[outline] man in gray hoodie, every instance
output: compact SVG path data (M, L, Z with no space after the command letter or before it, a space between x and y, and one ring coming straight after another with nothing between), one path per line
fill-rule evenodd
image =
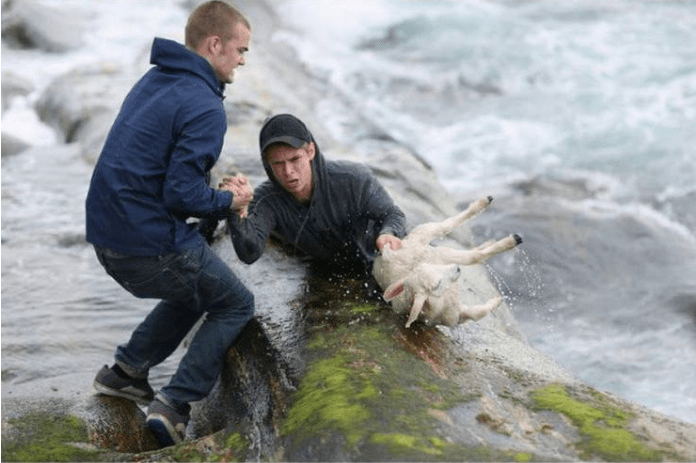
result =
M395 204L367 166L351 162L326 160L309 130L301 120L289 114L280 114L267 120L260 132L260 145L262 161L269 179L256 188L246 219L234 213L227 219L233 245L239 258L246 263L252 263L260 257L271 234L317 261L334 269L370 271L375 258L385 245L389 244L393 250L401 246L400 238L405 235L405 215ZM228 178L228 182L240 181Z

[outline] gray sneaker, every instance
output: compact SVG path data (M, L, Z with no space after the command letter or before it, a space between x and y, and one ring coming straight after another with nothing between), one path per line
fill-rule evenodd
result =
M171 446L182 442L185 436L186 427L188 423L190 406L186 405L186 410L178 410L166 403L166 399L158 395L149 407L146 421L149 428L156 438L162 447Z
M147 379L125 378L119 375L111 368L105 365L98 373L93 383L93 388L98 393L110 396L126 398L142 405L148 405L154 398L154 392L148 383Z

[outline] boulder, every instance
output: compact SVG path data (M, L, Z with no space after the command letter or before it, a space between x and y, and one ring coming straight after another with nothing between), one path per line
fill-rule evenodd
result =
M13 135L2 132L1 137L1 146L0 150L2 157L13 155L17 154L30 148L30 144Z
M34 91L34 87L32 83L10 71L2 71L1 88L2 111L4 113L11 108L13 100L17 97L25 97ZM2 156L14 155L23 151L32 146L25 141L9 133L2 131L2 143L1 150Z
M87 424L90 438L92 443L100 448L112 449L120 453L138 453L158 449L158 443L147 427L145 413L132 401L120 398L97 395L86 397L83 410L79 414Z
M13 99L18 96L24 96L28 95L34 91L34 87L31 82L10 71L2 71L1 87L2 111L5 111L10 108Z
M138 77L131 73L124 72L106 62L100 65L78 68L63 75L51 82L42 94L36 104L36 109L40 120L57 130L65 143L79 143L84 157L90 163L95 163L102 146L123 100Z
M49 52L64 52L76 48L82 44L82 35L84 30L85 16L72 10L58 9L53 8L45 3L31 0L15 0L3 2L2 15L2 39L4 44L17 48L37 48ZM65 11L72 11L69 15Z

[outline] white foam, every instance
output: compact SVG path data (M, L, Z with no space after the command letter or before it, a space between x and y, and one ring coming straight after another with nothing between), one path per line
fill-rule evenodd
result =
M9 134L25 142L30 145L52 145L58 143L58 138L54 130L42 122L34 109L30 104L30 99L23 97L15 97L11 105L2 115L2 130L3 134Z

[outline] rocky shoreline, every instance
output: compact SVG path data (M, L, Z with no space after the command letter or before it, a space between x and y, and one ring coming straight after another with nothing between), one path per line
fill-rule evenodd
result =
M685 461L696 460L696 426L675 420L589 387L525 342L508 307L501 307L481 321L450 330L415 325L408 331L387 306L365 294L363 283L350 278L334 279L312 273L306 263L275 245L252 267L239 262L221 226L214 247L255 294L258 312L228 356L222 378L209 398L194 405L187 443L159 451L145 427L143 411L129 401L95 396L52 399L35 387L25 396L2 401L2 460L184 461L195 460L341 461L450 461L454 460L493 461ZM458 207L417 152L394 142L326 81L298 65L290 49L271 39L277 20L273 1L237 1L254 26L254 39L249 61L227 93L228 132L216 175L244 172L255 185L266 177L257 154L257 133L265 117L281 112L293 112L308 123L327 156L368 163L408 217L409 226L454 215ZM123 97L145 66L122 70L106 61L99 66L74 70L51 83L36 105L40 118L57 129L66 143L77 146L85 162L92 165ZM18 2L3 2L3 41L14 30L18 41L42 29ZM485 300L498 292L484 268L466 269L467 290L464 302ZM322 123L321 115L328 107L344 115L348 136L338 136ZM450 245L470 246L475 239L465 228L454 235ZM48 48L51 39L43 35L30 43ZM5 27L5 10L14 11L12 27ZM26 91L20 84L6 88L9 93ZM3 74L3 102L7 81ZM8 139L3 135L3 157ZM23 147L12 148L19 157Z

